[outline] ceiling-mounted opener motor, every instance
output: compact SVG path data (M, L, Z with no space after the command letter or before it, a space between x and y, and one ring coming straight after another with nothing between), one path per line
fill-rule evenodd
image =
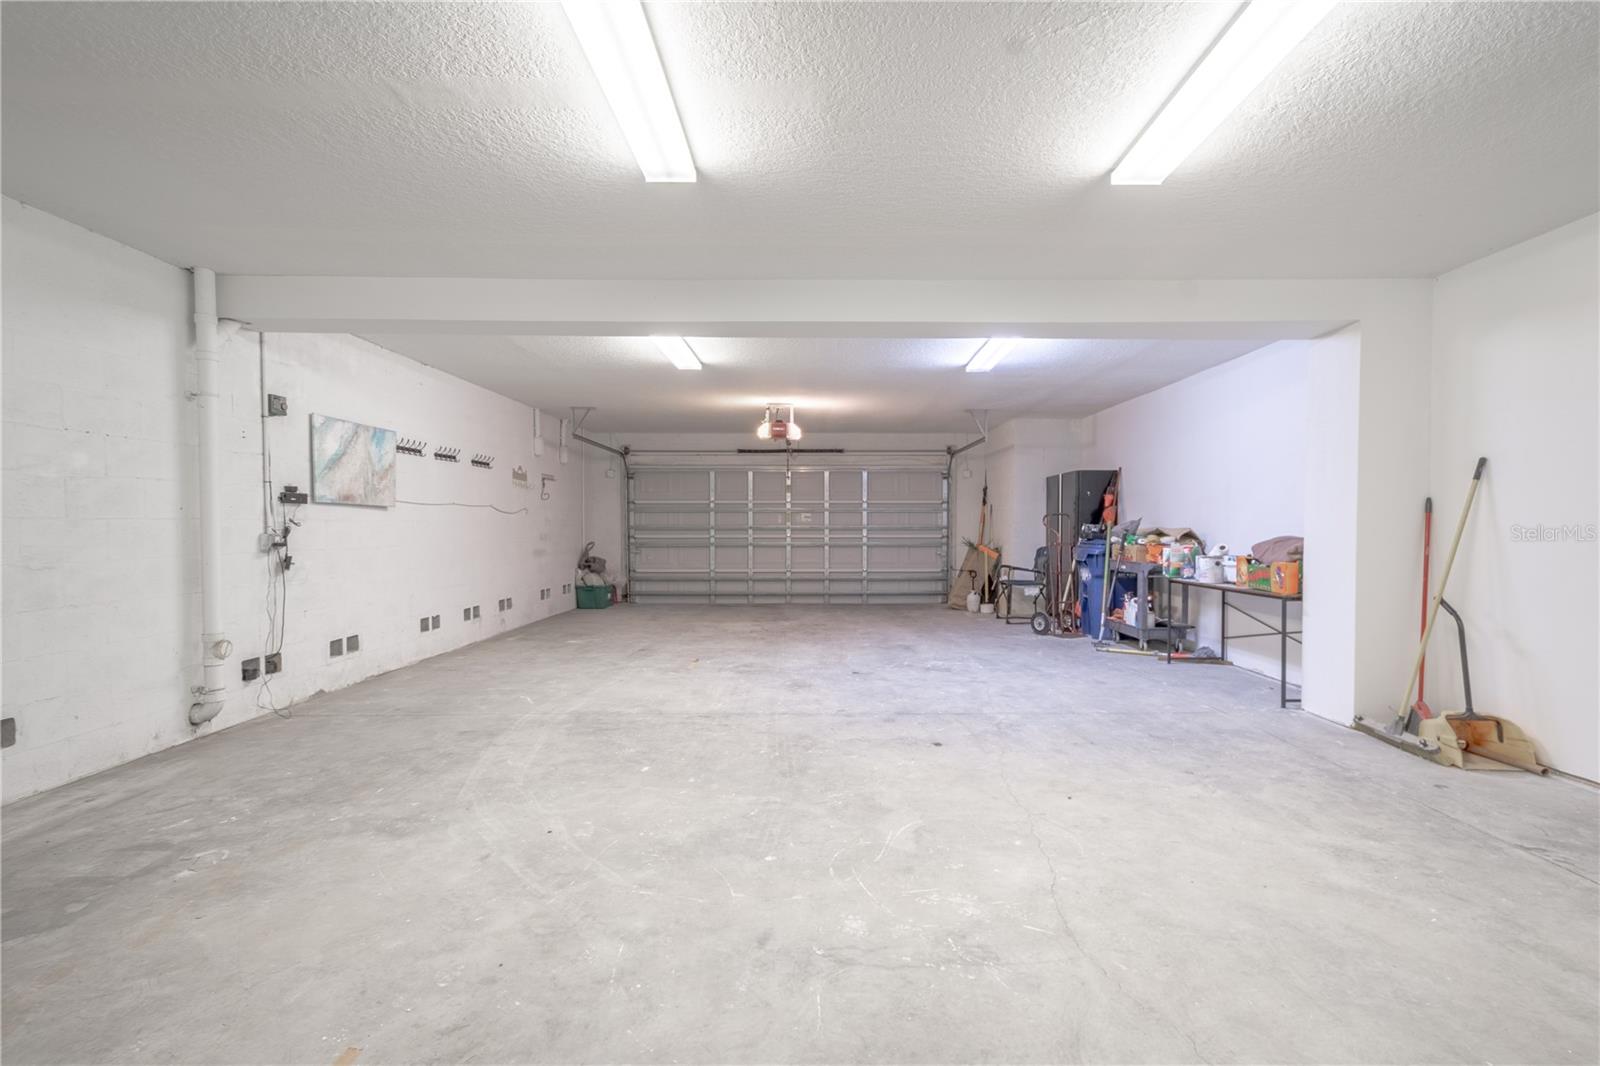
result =
M766 407L764 420L757 426L756 435L760 440L780 440L792 445L802 439L803 432L795 417L795 408L793 404L770 404ZM775 412L780 413L785 406L788 410L788 418L775 417Z

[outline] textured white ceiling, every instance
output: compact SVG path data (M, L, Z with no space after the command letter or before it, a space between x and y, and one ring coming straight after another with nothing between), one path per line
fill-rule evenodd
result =
M1597 209L1600 152L1596 44L1600 7L1591 3L1352 3L1341 5L1163 187L1109 187L1103 176L1230 18L1234 3L652 3L649 13L699 167L697 185L643 184L556 4L3 3L4 192L172 261L239 273L596 277L1092 278L1429 276Z
M727 432L753 429L766 402L795 402L800 423L809 431L947 431L971 428L966 409L990 410L994 426L1021 415L1083 415L1144 393L1262 346L1257 340L1024 340L989 374L968 374L963 367L982 341L970 339L691 338L704 370L677 371L647 337L518 337L405 335L369 336L374 343L549 412L576 406L595 407L585 426L595 431Z

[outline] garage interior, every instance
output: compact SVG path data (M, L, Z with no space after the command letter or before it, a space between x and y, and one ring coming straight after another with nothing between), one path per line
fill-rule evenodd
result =
M60 3L0 2L3 163L3 746L0 750L0 1052L11 1063L749 1062L1046 1063L1600 1062L1600 107L1600 6L1590 3L378 3Z

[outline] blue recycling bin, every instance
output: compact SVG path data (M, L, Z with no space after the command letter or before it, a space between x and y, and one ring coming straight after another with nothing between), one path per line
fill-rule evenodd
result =
M1106 543L1104 539L1079 541L1074 550L1074 560L1079 569L1079 611L1084 635L1097 640L1114 636L1109 633L1101 634L1101 619L1104 590ZM1120 606L1122 594L1137 592L1137 578L1134 574L1113 574L1112 610Z

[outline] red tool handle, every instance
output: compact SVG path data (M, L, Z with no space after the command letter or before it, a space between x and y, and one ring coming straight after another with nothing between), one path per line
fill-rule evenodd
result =
M1422 574L1421 620L1419 634L1426 633L1430 600L1431 535L1433 511L1431 495L1425 499ZM1426 660L1424 656L1419 674L1417 697L1418 704L1425 706L1425 680Z

